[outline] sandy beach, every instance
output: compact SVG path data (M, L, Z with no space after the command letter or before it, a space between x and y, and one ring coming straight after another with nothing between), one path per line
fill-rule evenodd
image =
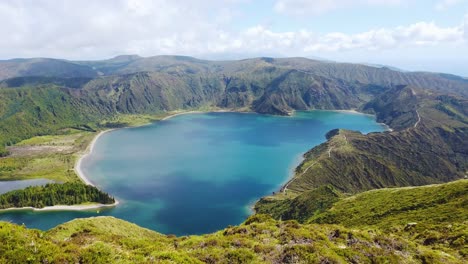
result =
M167 120L176 116L188 114L192 114L209 113L217 113L232 112L236 112L238 111L230 110L213 110L211 111L190 111L177 113L171 114L170 115L165 117L161 119L161 121L166 120ZM237 112L240 113L245 113L243 112ZM249 112L244 112L247 113Z
M359 114L373 116L375 117L375 115L366 113L359 112L353 109L351 110L332 110L330 111L342 112L346 113ZM383 125L385 127L386 127L389 132L393 132L393 129L388 125L384 123L377 123Z
M349 109L351 110L329 110L331 111L338 112L347 113L354 114L358 114L365 115L374 116L374 115L366 113L360 112L354 109Z
M80 156L76 163L74 167L74 169L76 173L83 182L88 185L95 186L86 176L82 169L81 170L81 165L84 158L91 154L93 150L97 141L100 137L106 133L107 133L112 131L116 129L107 129L109 130L102 131L97 134L93 139L90 144L87 148L84 154ZM166 120L179 115L190 114L205 113L207 112L199 111L189 111L185 112L182 112L171 114L167 116L160 120ZM229 112L229 110L221 110L219 111L211 111L214 112Z
M100 137L104 134L113 130L115 129L110 129L108 130L102 131L97 135L94 138L86 150L84 155L81 156L77 161L74 168L76 173L83 182L88 185L95 186L85 175L81 169L81 164L83 159L86 157L93 151L95 144Z
M201 111L187 111L189 112L184 112L176 113L172 114L161 119L161 121L170 119L170 118L181 115L190 114L205 113Z
M0 211L20 211L24 210L39 211L74 211L89 210L116 206L120 203L116 200L115 203L111 204L100 204L78 205L63 205L47 206L42 208L28 207L12 208L0 209Z

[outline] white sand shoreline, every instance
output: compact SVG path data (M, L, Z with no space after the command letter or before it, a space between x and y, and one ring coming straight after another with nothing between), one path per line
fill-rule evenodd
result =
M113 129L103 131L99 132L99 134L94 137L90 144L87 148L85 152L85 154L81 155L77 161L74 167L74 169L79 178L87 185L95 186L86 176L82 170L81 168L82 160L92 153L93 150L97 141L102 135L106 133L115 130Z
M191 111L175 113L165 117L160 120L160 121L167 120L176 116L189 114L193 114L210 113L225 113L229 112L236 113L250 113L248 112L243 112L232 110L227 109L225 110L219 110L201 111Z
M79 178L86 184L88 185L95 186L86 176L81 167L83 159L90 155L94 149L96 143L99 138L106 133L116 130L116 128L112 128L114 129L110 129L99 132L93 139L85 151L85 153L80 156L77 161L74 167L74 169ZM160 121L167 120L173 117L180 115L188 114L207 113L203 111L187 111L189 112L185 112L175 113L165 117L160 120L157 121ZM220 111L211 111L214 112L229 112L229 110L222 110ZM117 128L119 129L130 128L128 127L123 127L121 128Z
M79 158L75 165L75 171L80 178L84 183L88 185L95 186L86 176L82 170L81 167L82 160L89 155L93 150L97 141L102 135L116 129L107 129L109 130L102 131L97 135L94 138L88 147L84 155ZM87 205L67 206L54 206L42 208L41 209L29 207L23 208L19 208L3 209L6 210L18 210L33 209L34 211L63 210L83 210L94 209L104 207L116 206L120 203L115 199L115 203L111 205L106 205L102 204L86 206ZM163 121L181 115L191 114L212 113L232 112L245 113L250 113L248 112L242 112L228 109L226 110L198 111L183 111L174 113L167 116L158 121ZM376 116L371 114L359 112L354 109L347 110L324 110L327 111L331 111L347 113L356 114L361 114L363 115ZM282 192L287 186L294 178L294 169L292 175L288 178L285 184L281 186L280 192ZM386 127L391 133L393 130L387 124L383 123L378 123ZM295 111L292 111L289 116L293 116ZM301 156L302 160L304 160L303 154ZM253 207L249 206L252 211ZM296 167L300 165L300 161ZM313 111L312 109L307 111Z
M42 208L28 207L15 207L3 209L0 209L0 212L9 211L21 211L26 210L26 211L30 210L35 212L38 211L77 211L88 210L104 208L112 207L116 206L120 203L116 200L113 204L100 204L78 205L63 205L47 206Z

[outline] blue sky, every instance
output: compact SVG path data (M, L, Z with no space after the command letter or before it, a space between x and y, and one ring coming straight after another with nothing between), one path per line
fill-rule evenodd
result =
M2 0L0 4L0 34L4 36L0 42L0 59L20 57L52 57L72 59L101 59L123 54L138 54L144 56L167 54L177 54L214 59L233 59L257 56L285 57L292 56L316 57L339 61L390 65L409 70L438 71L468 76L468 0L268 0L207 0L203 1L185 0L84 0L80 1L68 0L61 1L47 0Z
M235 24L236 28L240 30L251 26L266 23L275 31L287 31L305 29L320 33L325 33L336 31L347 33L359 33L370 29L383 27L387 28L407 25L423 21L429 22L434 21L440 26L452 26L460 23L468 12L468 6L467 1L459 0L425 0L389 1L303 1L271 1L262 0L258 1L248 1L240 2L238 8L242 18ZM338 3L329 9L311 8L309 6L317 6L318 2L333 3ZM302 10L288 9L286 4L294 2L303 7ZM279 2L285 2L285 7L281 9L274 6ZM442 3L448 3L443 6L439 6Z

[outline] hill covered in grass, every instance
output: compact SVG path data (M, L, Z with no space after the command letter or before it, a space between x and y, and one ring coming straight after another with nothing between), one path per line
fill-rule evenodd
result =
M330 187L307 191L294 198L277 200L265 198L260 201L255 208L258 213L264 213L272 215L276 219L290 220L294 219L303 223L336 224L355 229L376 229L403 237L417 243L437 249L453 250L465 259L468 255L467 239L468 231L468 180L460 180L450 183L417 187L392 188L373 190L350 196L340 193Z
M102 217L74 220L44 232L4 222L0 222L0 259L9 263L79 262L84 263L146 263L151 262L174 263L381 263L462 263L467 260L468 254L466 243L467 227L466 216L468 212L467 202L468 180L462 180L452 183L423 187L387 189L371 191L345 198L341 197L331 206L319 206L320 213L314 215L302 224L294 220L282 221L273 219L266 215L259 214L252 216L239 226L232 226L214 233L200 236L189 236L177 237L158 233L112 217ZM329 188L318 193L309 195L310 203L317 203L317 197L328 196L335 191ZM306 200L301 201L295 200L299 203L310 205ZM308 211L303 207L299 212Z

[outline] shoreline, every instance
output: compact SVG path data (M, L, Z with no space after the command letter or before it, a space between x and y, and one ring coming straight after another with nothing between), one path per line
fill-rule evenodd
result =
M347 113L353 114L357 114L371 116L376 118L376 115L374 114L372 114L360 112L354 109L349 109L351 110L329 110L331 111ZM381 125L386 128L386 129L388 132L392 132L394 131L389 125L382 122L377 122L377 120L375 120L377 124ZM382 131L385 132L387 131Z
M86 176L82 170L81 167L82 160L91 154L93 150L98 139L104 134L112 131L116 129L107 129L109 130L100 131L93 139L86 149L83 154L80 155L76 163L75 162L74 170L78 177L87 185L93 186L96 187Z
M115 203L111 204L72 205L62 205L48 206L43 208L25 207L17 208L13 207L13 208L0 209L0 212L20 210L42 211L73 211L88 210L119 206L119 202L116 198ZM124 127L120 128L114 128L101 131L96 135L84 151L78 154L79 157L75 163L74 170L78 177L87 185L96 187L86 176L81 167L83 159L90 155L94 149L96 142L103 134L119 129L128 128L130 127ZM163 118L150 123L167 120L176 116L188 114L215 113L231 112L238 113L254 113L256 112L244 111L238 111L231 109L219 109L221 110L201 111L197 110L189 111L176 111ZM296 166L292 168L292 172L283 184L281 185L278 193L282 193L286 190L289 183L295 179L295 168L300 165L304 159L303 154L294 160L299 161L299 162ZM360 114L374 116L376 116L371 114L358 112L354 109L348 110L321 110L323 111L331 111L355 114ZM248 207L250 212L255 213L254 207L258 200L248 205ZM394 131L386 123L377 123L384 126L390 132ZM296 111L292 111L289 116L293 116ZM305 110L308 111L320 110L320 109Z
M184 112L176 113L169 115L165 117L158 121L162 121L167 120L176 116L187 114L192 114L205 113L207 112L199 111L187 111L189 112Z
M221 110L216 110L202 111L196 110L183 112L179 112L171 114L155 122L167 120L172 118L176 116L188 114L192 114L213 113L252 113L254 112L242 111L238 111L231 109L219 109Z
M30 207L14 207L2 209L0 209L0 214L1 212L14 211L31 211L35 212L48 211L80 211L105 208L118 206L119 202L120 201L114 200L116 201L112 204L100 204L78 205L61 205L47 206L42 208Z
M86 184L96 187L86 176L81 169L82 160L88 156L93 150L97 141L103 134L118 129L130 128L128 127L123 127L121 128L114 128L102 131L101 131L95 136L86 150L85 153L80 156L75 165L74 169L79 178ZM218 110L205 111L197 110L175 112L159 120L155 120L153 123L170 119L177 116L189 114L216 113L223 113L227 112L238 113L256 113L249 111L238 111L231 109L222 109ZM98 205L89 207L85 206L62 206L45 208L39 209L30 207L24 209L33 209L33 211L42 211L65 210L83 210L114 206L119 204L118 200L116 199L114 204L110 205ZM292 172L286 180L285 183L280 186L278 193L285 193L287 187L295 178L295 170L304 160L304 153L294 160L299 162L296 166L292 168ZM359 112L355 109L344 110L322 110L323 111L331 111L345 113L373 116L376 116L372 114ZM391 132L394 131L388 124L376 122L386 128L386 131L381 132ZM248 204L249 211L255 213L254 206L262 197L249 206ZM296 110L294 110L287 115L290 117L294 116ZM22 208L13 208L10 210L22 210ZM307 111L321 110L322 109L312 109Z
M84 205L62 205L50 206L42 208L26 207L18 208L14 208L0 209L0 212L10 210L21 210L44 211L69 211L67 210L76 211L83 210L96 209L106 207L113 207L118 205L119 201L115 198L115 203L107 205L108 204ZM81 168L82 161L91 154L95 147L96 142L100 137L106 133L119 129L129 128L131 127L123 127L121 128L114 128L101 131L96 135L83 153L78 153L79 156L74 166L74 170L77 175L85 184L90 186L97 187L96 185L91 182ZM188 114L207 113L214 112L236 112L232 110L215 110L213 111L190 111L171 114L159 120L150 123L152 123L167 120L171 118L179 115Z
M83 153L78 153L79 156L74 166L74 170L78 177L87 185L96 187L86 176L82 169L81 170L82 161L91 154L94 149L98 139L104 134L115 130L120 129L131 128L129 127L123 127L119 128L114 128L101 131L96 135ZM150 124L156 122L167 120L171 118L179 115L190 114L204 113L217 112L236 112L232 110L215 110L213 111L191 111L174 113L167 116L159 120L155 120L155 121L150 123ZM148 124L144 124L143 126Z

